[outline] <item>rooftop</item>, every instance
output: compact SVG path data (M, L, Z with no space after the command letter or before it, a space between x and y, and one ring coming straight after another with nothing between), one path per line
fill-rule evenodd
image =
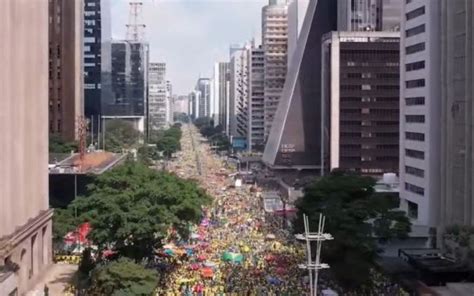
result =
M127 156L124 154L117 154L109 152L99 151L95 151L88 153L84 154L83 160L78 153L72 154L68 157L61 160L53 165L50 165L49 174L100 174L124 160Z

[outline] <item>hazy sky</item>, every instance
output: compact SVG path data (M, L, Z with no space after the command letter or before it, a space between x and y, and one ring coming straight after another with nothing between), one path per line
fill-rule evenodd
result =
M255 36L257 43L260 43L261 21L261 8L268 3L268 0L144 0L143 22L147 25L145 35L150 44L150 62L167 62L167 78L173 83L173 93L178 94L188 94L194 87L198 77L210 77L214 61L228 61L229 44L245 42ZM112 8L112 30L113 38L124 39L126 30L125 25L128 21L129 0L111 0Z

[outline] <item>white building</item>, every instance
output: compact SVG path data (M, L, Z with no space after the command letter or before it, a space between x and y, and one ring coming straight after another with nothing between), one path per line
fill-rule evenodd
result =
M229 130L228 137L234 137L245 138L247 137L248 123L248 109L249 91L248 87L249 79L249 58L251 46L251 43L247 43L238 49L234 48L230 63L230 88L229 111Z
M173 112L174 114L173 107L173 97L172 84L168 79L166 82L166 121L167 125L172 125L173 123Z
M400 186L401 207L406 210L415 225L437 226L440 203L440 161L441 97L440 62L441 58L440 17L440 0L414 0L409 3L403 2L403 17L401 22L400 81Z
M211 112L210 116L214 122L214 126L220 125L224 131L228 130L229 124L228 116L229 112L229 100L230 74L229 70L230 64L229 62L216 62L214 65L212 78L211 81Z
M169 107L166 77L166 63L150 63L149 67L148 86L149 97L148 108L148 127L149 131L155 131L166 127L169 122Z
M285 82L287 70L288 36L288 8L287 1L270 0L268 5L262 9L262 42L265 55L265 83L264 87L265 105L265 138L267 139L270 133L271 127L277 110L281 95Z

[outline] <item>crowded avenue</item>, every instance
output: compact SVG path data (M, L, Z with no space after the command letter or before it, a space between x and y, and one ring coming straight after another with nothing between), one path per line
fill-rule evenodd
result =
M157 294L168 296L191 295L305 295L307 277L298 269L297 264L305 260L302 246L295 244L293 238L279 229L278 224L263 209L260 189L253 185L237 184L230 175L236 171L227 165L222 159L211 151L211 147L203 140L195 127L191 125L183 125L182 149L174 161L168 164L168 169L181 177L196 180L213 198L213 204L204 210L204 216L200 225L190 226L189 241L184 241L171 233L159 255L158 264L167 271L167 276L162 278L161 288Z

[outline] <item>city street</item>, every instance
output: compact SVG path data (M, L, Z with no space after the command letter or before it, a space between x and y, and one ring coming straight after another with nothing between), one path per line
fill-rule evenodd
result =
M265 215L258 188L245 185L239 188L235 188L229 174L233 173L220 158L211 152L208 144L201 141L200 134L193 125L183 125L182 151L178 153L177 159L169 165L170 170L182 177L196 180L213 198L213 205L205 210L205 215L200 225L193 227L190 241L186 242L169 241L163 250L164 257L161 263L173 265L172 271L164 281L159 295L207 295L254 295L305 295L304 276L297 267L297 263L305 259L301 248L296 248L292 241L285 238L283 232L277 230Z

